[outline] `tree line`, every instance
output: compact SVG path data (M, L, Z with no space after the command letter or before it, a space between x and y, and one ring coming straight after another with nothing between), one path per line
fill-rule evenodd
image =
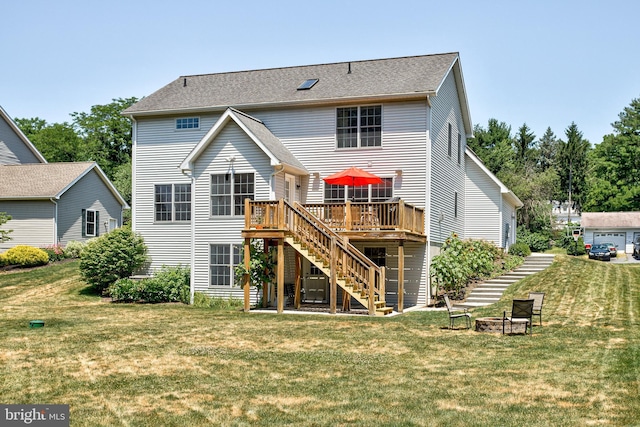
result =
M518 196L525 205L518 211L518 226L529 232L549 234L553 228L552 202L571 202L576 212L603 211L640 211L640 98L633 100L619 115L618 120L612 123L613 131L594 147L585 139L575 123L571 123L559 138L549 127L539 139L525 123L513 133L510 125L492 118L485 127L478 124L474 126L474 137L468 141L468 145L494 174ZM109 104L92 106L90 112L71 112L71 122L49 123L39 118L19 118L14 121L49 162L96 161L126 200L131 203L131 162L132 130L131 121L120 113L136 102L137 97L113 99Z
M571 123L565 130L563 136L558 138L549 127L539 139L525 122L513 135L510 125L491 118L486 127L475 125L473 138L468 141L468 145L494 174L522 200L524 207L518 211L518 226L528 232L550 234L554 227L553 202L566 203L571 201L571 207L575 212L614 211L640 211L640 98L633 100L619 115L618 120L612 123L613 132L607 135L595 146L585 139L575 123Z

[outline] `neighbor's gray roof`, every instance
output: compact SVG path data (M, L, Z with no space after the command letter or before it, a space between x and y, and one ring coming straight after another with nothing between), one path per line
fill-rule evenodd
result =
M640 212L583 212L581 215L580 225L585 228L640 228Z
M182 76L125 110L122 114L141 115L225 109L229 106L239 108L294 104L317 104L325 102L348 101L361 99L418 97L436 93L447 74L458 58L458 53L441 54L291 67L200 75ZM296 90L307 78L320 80L309 90Z
M122 205L128 207L127 203L118 192L95 162L61 162L59 163L8 165L0 165L0 200L33 199L41 199L58 198L77 181L94 168L100 177Z

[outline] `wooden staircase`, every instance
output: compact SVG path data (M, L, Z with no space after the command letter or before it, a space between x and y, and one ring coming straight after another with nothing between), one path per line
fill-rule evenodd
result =
M355 300L369 311L370 315L386 315L392 312L393 308L386 305L385 298L385 269L378 266L355 247L346 241L315 216L298 203L294 205L280 201L276 215L284 215L278 222L287 232L285 240L288 244L330 278L330 283L334 283Z

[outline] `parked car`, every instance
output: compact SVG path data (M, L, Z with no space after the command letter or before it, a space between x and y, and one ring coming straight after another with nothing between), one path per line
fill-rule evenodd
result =
M633 251L633 257L636 259L640 258L640 236L637 236L634 242Z
M607 245L611 254L611 257L617 257L617 248L615 244L610 242L602 242L599 244L602 244Z
M592 246L589 252L589 259L596 259L606 261L610 261L611 257L611 253L607 244L597 244Z

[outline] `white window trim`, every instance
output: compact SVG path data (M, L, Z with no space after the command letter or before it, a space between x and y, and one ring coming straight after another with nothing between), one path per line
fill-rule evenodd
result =
M199 130L201 126L201 120L199 116L192 116L188 117L180 117L175 119L174 122L174 131L182 132L183 131L188 131ZM178 128L178 124L179 120L187 120L190 119L197 119L198 121L198 126L196 127Z
M191 210L192 203L194 195L193 192L193 187L191 182L174 182L172 183L166 182L162 183L154 183L153 186L152 199L153 197L153 223L161 224L180 223L185 224L191 222L191 219L187 220L177 220L176 215L175 186L178 185L189 185L191 192L191 201L189 202L190 210ZM164 186L166 185L171 186L171 220L160 220L156 219L156 199L155 201L156 190L155 192L157 186ZM190 212L190 217L193 218L193 211Z
M368 104L349 106L345 106L337 107L334 112L334 129L335 149L339 151L356 150L368 150L366 149L377 150L382 149L384 145L384 104L373 103L375 104ZM342 108L357 108L358 113L357 118L358 127L357 136L357 145L354 147L338 147L338 137L337 128L338 124L337 111ZM381 118L380 131L380 146L361 146L361 124L360 126L361 108L374 107L376 106L380 106L380 114Z
M212 176L221 175L225 175L225 173L209 173L209 218L211 219L223 217L226 218L236 217L237 218L244 217L244 214L238 215L235 214L235 207L234 203L235 191L234 193L235 177L236 175L253 174L253 190L254 188L253 196L255 201L256 195L256 177L257 173L254 169L250 171L234 171L229 173L231 181L231 185L230 187L231 191L230 195L231 199L231 211L229 215L221 215L223 214L213 215L212 212L211 190L212 184Z
M210 242L208 246L208 287L215 289L232 289L235 285L235 266L233 258L234 256L234 246L238 247L240 259L242 256L242 249L241 245L237 243L219 242ZM211 268L212 264L211 255L211 245L226 246L230 246L230 257L229 264L223 264L229 267L230 277L230 285L218 285L212 283Z
M94 237L98 235L96 232L99 225L97 222L96 213L97 211L93 209L86 209L85 212L85 228L84 232L85 236L90 237ZM89 219L88 221L89 213L89 212L93 212L93 214L94 218L92 223L94 227L94 229L93 233L89 233L87 229L88 225L90 224Z

